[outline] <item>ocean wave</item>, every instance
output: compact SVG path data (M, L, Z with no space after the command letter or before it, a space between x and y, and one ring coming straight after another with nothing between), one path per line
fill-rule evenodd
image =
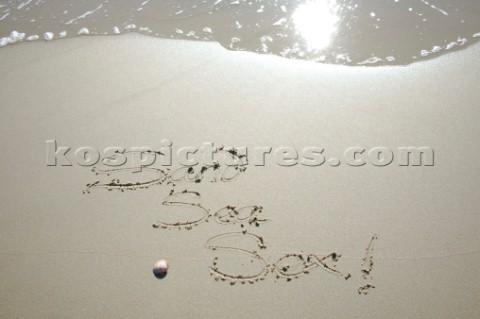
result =
M308 0L300 1L278 0L258 1L250 0L195 0L165 1L143 0L132 1L98 0L55 1L49 0L22 0L18 1L0 1L0 47L20 42L66 38L87 35L114 35L132 32L163 38L218 42L227 49L277 55L287 58L301 59L316 62L349 65L405 65L421 60L437 57L448 52L464 48L480 39L480 0L398 0L370 1L348 0Z

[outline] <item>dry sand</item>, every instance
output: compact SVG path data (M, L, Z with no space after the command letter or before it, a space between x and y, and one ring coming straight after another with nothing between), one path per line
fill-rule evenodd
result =
M356 68L323 65L225 50L220 45L157 39L132 34L115 37L93 37L7 46L0 50L1 141L4 148L1 161L0 266L0 318L388 318L477 318L480 313L479 239L480 172L478 168L480 127L479 46L408 67ZM435 149L434 167L364 166L281 167L270 163L264 167L249 166L246 172L230 183L179 183L176 188L202 192L201 204L213 210L229 205L261 205L268 223L246 229L263 237L268 248L258 252L271 263L288 252L305 252L323 256L335 251L343 255L336 264L338 270L352 273L348 281L319 267L295 280L276 279L270 272L261 282L234 285L213 279L208 272L216 255L232 273L246 271L251 261L234 252L211 251L203 246L210 237L242 228L209 221L187 231L155 229L150 226L171 208L160 205L172 187L163 184L143 190L123 192L95 189L89 194L81 194L87 184L99 178L86 167L46 167L46 140L56 139L61 146L79 146L156 146L167 137L177 146L198 146L205 142L241 146L322 146L328 155L337 155L350 146L374 147L429 146ZM168 260L170 268L166 279L155 279L151 267L159 258ZM372 255L374 264L370 270L365 252L374 233L378 235ZM368 295L359 295L357 289L368 283L375 285Z

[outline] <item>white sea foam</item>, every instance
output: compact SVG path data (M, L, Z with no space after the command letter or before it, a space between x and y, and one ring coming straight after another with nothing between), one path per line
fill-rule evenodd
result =
M47 32L45 33L44 34L44 39L47 41L49 41L53 39L54 38L54 34L51 32Z
M81 28L78 32L77 34L80 35L88 35L90 33L88 29L86 28Z

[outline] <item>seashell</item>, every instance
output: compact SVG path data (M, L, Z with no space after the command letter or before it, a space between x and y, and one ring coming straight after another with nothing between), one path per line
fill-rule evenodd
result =
M163 279L167 274L169 266L168 265L167 261L163 259L161 259L154 264L153 269L153 274L159 279Z

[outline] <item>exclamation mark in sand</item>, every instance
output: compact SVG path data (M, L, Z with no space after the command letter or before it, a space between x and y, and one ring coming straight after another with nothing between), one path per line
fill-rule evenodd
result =
M373 254L375 241L378 239L376 234L372 236L372 237L367 248L366 247L366 252L362 262L362 267L361 272L363 277L367 282L366 284L358 288L358 293L360 294L367 295L371 289L376 288L372 283L372 279L371 273L373 269L374 262L373 261Z

